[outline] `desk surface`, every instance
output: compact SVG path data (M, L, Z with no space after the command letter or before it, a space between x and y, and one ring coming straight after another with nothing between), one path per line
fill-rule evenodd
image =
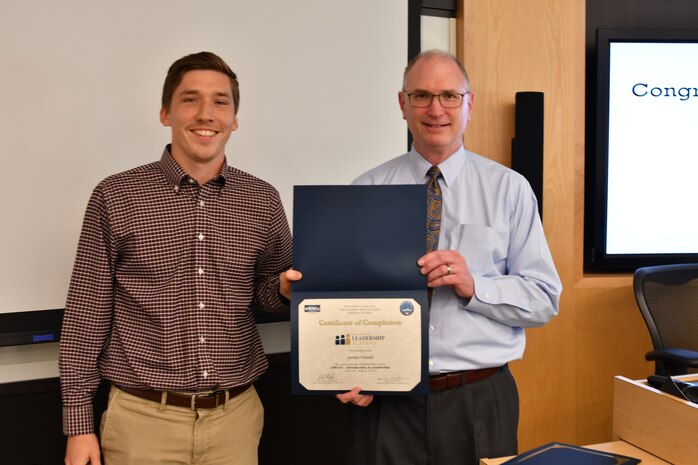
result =
M624 441L613 441L615 442L610 442L585 446L592 449L619 454L641 459L641 465L670 465L670 463L663 460ZM505 458L481 459L480 465L499 465L514 457L503 457Z

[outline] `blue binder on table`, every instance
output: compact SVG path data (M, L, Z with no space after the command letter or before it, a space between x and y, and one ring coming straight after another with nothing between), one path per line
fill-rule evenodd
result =
M553 442L531 450L503 463L502 465L618 465L635 465L640 463L640 460L635 458L603 451L556 442Z

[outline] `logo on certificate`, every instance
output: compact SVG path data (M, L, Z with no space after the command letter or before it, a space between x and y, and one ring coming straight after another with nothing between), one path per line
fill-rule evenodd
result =
M335 345L350 345L351 343L351 335L349 334L343 335L345 334L343 334L335 336Z
M304 312L320 312L320 305L304 305Z
M414 311L414 307L411 301L406 301L401 303L399 308L401 313L406 316L407 316L411 315Z

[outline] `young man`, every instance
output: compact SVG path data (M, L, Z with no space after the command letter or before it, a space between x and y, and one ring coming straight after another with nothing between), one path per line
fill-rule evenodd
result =
M524 328L543 325L557 314L561 286L544 235L534 194L524 178L508 168L463 149L462 140L473 105L473 96L465 69L452 55L439 51L427 51L410 61L404 73L403 89L398 95L400 107L414 140L412 150L360 176L354 184L395 184L428 183L432 172L438 185L441 211L435 228L437 247L419 259L418 263L433 292L430 309L429 346L430 393L425 397L363 395L358 388L337 396L341 401L363 407L352 410L352 420L349 463L353 465L477 465L480 458L517 454L518 392L507 363L522 357L525 344Z
M108 177L96 187L87 207L65 311L59 360L64 414L64 433L68 435L66 465L100 464L100 445L93 430L92 400L101 378L112 382L108 407L101 424L101 449L108 465L173 463L228 464L257 464L257 448L263 425L263 410L252 383L264 372L268 365L250 308L253 304L272 311L287 311L290 291L291 235L278 193L271 185L228 165L224 150L231 133L238 128L239 89L236 74L217 56L206 51L182 57L170 67L164 84L160 121L171 128L172 138L159 161Z

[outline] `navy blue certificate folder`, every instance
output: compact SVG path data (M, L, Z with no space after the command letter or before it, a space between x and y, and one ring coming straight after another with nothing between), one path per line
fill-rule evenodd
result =
M553 442L529 451L503 463L502 465L617 465L635 465L640 463L639 459L607 452L595 450L590 448L580 447L562 443Z
M417 303L421 309L421 334L415 344L421 344L421 379L415 388L402 394L424 394L427 389L428 334L425 330L428 323L428 308L426 278L419 271L417 261L425 252L426 187L422 185L380 185L376 186L295 186L293 217L293 268L303 273L303 279L292 284L291 312L292 392L299 394L336 393L340 390L306 389L299 381L299 305L308 299L406 299ZM391 394L382 391L364 391Z

